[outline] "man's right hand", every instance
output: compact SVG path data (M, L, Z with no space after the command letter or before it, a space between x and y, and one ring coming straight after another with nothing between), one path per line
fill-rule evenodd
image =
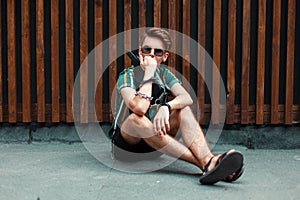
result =
M143 78L149 78L153 76L154 76L154 74L156 70L157 66L157 62L155 58L156 57L149 56L151 55L147 56L143 56L141 53L139 56L140 60L140 64L142 68L143 68L145 72L145 76L148 76Z

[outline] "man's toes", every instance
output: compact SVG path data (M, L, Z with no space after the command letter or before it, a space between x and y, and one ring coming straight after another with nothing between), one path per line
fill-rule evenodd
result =
M228 177L229 180L233 179L236 173L234 173L230 175Z

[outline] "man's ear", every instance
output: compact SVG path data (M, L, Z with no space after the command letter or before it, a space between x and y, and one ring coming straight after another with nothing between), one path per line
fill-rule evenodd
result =
M168 58L169 54L168 52L165 52L163 58L163 62L166 62L167 58Z

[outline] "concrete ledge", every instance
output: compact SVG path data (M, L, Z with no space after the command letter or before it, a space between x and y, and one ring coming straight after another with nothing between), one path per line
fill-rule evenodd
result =
M59 126L41 127L36 129L36 131L32 131L31 134L31 140L36 142L37 141L47 142L56 141L64 142L69 143L81 142L81 141L78 135L74 126L72 125L57 125Z
M224 127L224 128L217 144L241 145L251 149L296 149L300 148L300 126L245 126L233 125ZM51 142L53 141L67 143L80 143L81 141L73 124L52 124L40 125L40 124L36 126L16 125L0 125L0 143L20 143L25 142L29 143L33 141L36 142ZM102 124L102 128L107 135L110 126L109 124Z
M300 148L300 126L263 126L265 127L259 126L247 126L243 127L239 126L232 126L224 128L222 132L221 136L217 144L224 144L241 145L245 146L250 149L295 149Z
M29 143L33 142L49 142L53 141L62 142L68 143L81 142L79 137L73 124L69 125L70 124L32 124L28 125L20 124L22 125L16 124L17 125L7 124L2 124L0 127L0 143L21 143L25 142Z
M29 130L24 126L1 126L0 131L0 142L3 143L16 143L27 142L30 140L29 137L29 133L28 135Z

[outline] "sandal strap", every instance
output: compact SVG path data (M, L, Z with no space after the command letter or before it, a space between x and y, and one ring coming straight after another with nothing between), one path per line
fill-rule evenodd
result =
M215 156L212 156L207 164L205 165L204 170L205 173L208 172L208 169L210 165L212 160Z
M208 172L208 169L210 165L212 160L215 156L212 156L209 161L205 166L204 168L204 172ZM227 152L226 152L222 154L218 159L215 165L216 167L218 165L223 158L225 155L226 157Z

